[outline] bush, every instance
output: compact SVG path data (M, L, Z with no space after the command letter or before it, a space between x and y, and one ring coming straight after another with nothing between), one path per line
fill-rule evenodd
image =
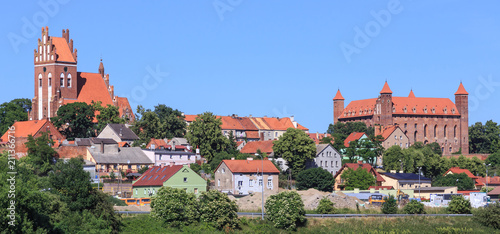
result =
M210 190L201 194L199 198L200 206L200 221L209 223L220 230L224 229L226 230L239 228L238 211L238 207L235 201L231 201L226 194L220 192L216 190Z
M167 187L161 187L156 196L152 198L151 205L151 216L157 220L161 221L173 227L178 227L185 226L198 221L200 215L198 211L199 205L197 200L194 194L188 193L182 189Z
M286 191L275 195L271 195L267 200L265 204L266 219L273 223L275 227L288 230L296 230L298 226L305 224L306 221L305 216L305 211L303 202L300 196L297 192L293 191Z
M335 214L336 212L335 208L334 207L334 203L330 201L327 197L323 197L325 198L321 199L316 210L316 213L319 214Z
M477 210L474 214L474 220L482 224L482 225L492 227L496 229L500 229L500 203L497 202L495 203L490 204L486 207L477 209Z
M126 202L122 200L112 196L108 195L107 195L108 197L107 198L108 202L114 205L115 206L127 206Z
M411 200L403 209L404 213L407 214L424 214L426 213L424 209L424 204L416 200Z
M470 190L474 189L474 181L464 173L460 173L462 174L448 174L445 176L440 176L433 180L432 186L437 186L435 187L442 186L457 186L459 191L460 190Z
M451 214L470 214L471 212L471 205L469 200L466 200L463 196L457 195L455 197L454 195L447 209L447 212Z
M327 171L321 168L312 168L300 172L297 176L297 188L300 190L304 190L312 188L322 191L329 192L333 192L334 180L333 175Z
M384 201L385 201L382 205L381 211L385 214L395 214L398 212L398 208L396 199L391 195L388 196L390 197L384 197Z

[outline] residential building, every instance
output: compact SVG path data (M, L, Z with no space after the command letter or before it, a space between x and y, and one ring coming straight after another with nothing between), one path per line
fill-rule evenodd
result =
M315 133L307 133L310 138L314 141L316 145L321 143L321 140L326 137L332 137L331 135L326 133L322 134L321 134L317 132Z
M376 131L375 130L375 135L381 135L383 139L382 146L386 149L390 148L392 146L397 145L401 147L402 149L407 148L411 145L409 139L399 126L395 125L384 128L381 132L378 127L375 127Z
M329 144L316 144L316 154L315 158L306 161L306 169L320 167L334 175L339 171L342 166L342 157L340 153L334 148Z
M188 165L196 162L197 158L196 154L191 152L179 151L171 150L171 147L166 149L155 149L157 150L144 149L143 151L149 158L153 158L154 166L180 165Z
M384 180L384 181L381 186L391 186L395 188L396 190L401 189L415 189L421 187L431 187L431 179L414 173L379 173Z
M481 183L480 178L479 176L476 176L471 173L468 169L462 169L459 167L452 167L443 174L443 176L445 176L449 174L459 174L464 173L470 178L474 181L475 187L476 188L481 188L483 184Z
M421 199L429 199L431 198L431 194L433 195L440 194L438 195L447 194L457 194L457 188L456 186L454 187L423 187L414 189L414 193L417 197L420 196ZM417 194L421 193L418 196Z
M264 153L268 156L269 160L275 160L278 165L280 169L280 170L285 171L288 169L287 161L280 157L278 157L274 154L273 149L274 141L272 140L268 140L266 141L260 141L248 142L241 148L240 152L243 153L247 154L256 155L258 150L259 150L263 153Z
M154 150L157 149L163 149L167 148L168 144L167 143L168 139L159 139L151 138L151 139L147 145L146 144L146 149Z
M344 109L344 99L339 89L333 99L334 113L334 123L360 121L371 127L380 126L384 128L398 124L409 139L409 143L422 142L425 144L436 142L441 146L442 150L445 155L462 150L463 154L469 154L468 119L468 94L461 82L455 94L455 104L449 98L428 98L416 97L412 90L407 97L395 97L386 81L377 98L352 101Z
M500 200L499 201L500 195L500 186L496 187L486 195L490 196L491 201L495 202L493 201L499 202Z
M357 140L357 141L361 141L363 139L368 139L368 136L363 132L352 132L344 141L344 145L347 149L350 145L350 142Z
M114 140L117 142L125 142L129 144L130 145L132 145L134 141L139 140L139 137L129 128L124 124L107 124L105 128L101 131L97 138L109 138Z
M226 193L243 195L257 192L261 192L264 185L264 194L274 194L278 193L279 179L279 171L270 160L252 160L252 158L248 158L247 160L223 160L215 170L215 188L220 191Z
M30 135L36 138L40 137L43 132L47 132L50 139L54 141L54 148L58 146L65 138L57 129L48 119L44 119L40 120L20 121L16 122L9 128L14 130L12 131L6 131L1 138L0 142L8 142L15 138L14 146L15 156L18 159L27 155L28 150L25 144L27 142Z
M32 109L29 115L31 120L38 120L49 119L57 115L57 110L63 105L78 102L83 102L89 104L93 102L101 102L102 106L112 105L118 107L120 117L125 118L131 121L135 119L132 109L127 99L123 97L114 96L114 86L110 85L109 74L105 74L102 59L98 69L98 73L77 72L77 51L73 46L73 41L69 36L69 29L62 30L62 37L58 37L50 36L48 27L44 27L41 32L41 37L38 41L37 46L34 52L34 97L32 100Z
M345 181L342 177L342 175L345 171L349 169L356 170L360 167L365 170L369 172L372 176L373 175L376 180L376 186L382 186L382 183L386 181L382 178L382 177L370 164L366 163L359 162L357 163L345 163L341 168L335 175L334 178L335 182L334 186L334 190L344 190L345 185Z
M86 159L96 164L96 170L101 171L108 172L116 170L125 171L130 170L134 172L145 166L153 166L154 162L145 154L140 147L118 147L118 143L112 139L98 138L91 138L91 145L88 149Z
M197 196L199 196L201 192L207 191L207 181L202 178L187 165L173 165L171 166L155 166L148 169L143 175L133 182L132 186L133 198L140 198L155 196L158 191L163 187L170 187L184 190L189 193L193 193Z

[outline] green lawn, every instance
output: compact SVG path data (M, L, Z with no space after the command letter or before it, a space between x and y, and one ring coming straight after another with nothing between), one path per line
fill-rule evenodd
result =
M329 219L308 219L307 225L298 229L297 233L396 233L496 233L500 233L500 231L490 228L484 227L472 220L472 217L415 217L393 218L349 218L345 219L341 218ZM149 215L138 215L134 216L124 216L123 221L124 225L123 229L123 233L223 233L203 224L191 225L182 229L166 228L160 223L150 218ZM275 228L268 222L257 219L242 218L241 230L236 230L237 233L286 233L286 232Z

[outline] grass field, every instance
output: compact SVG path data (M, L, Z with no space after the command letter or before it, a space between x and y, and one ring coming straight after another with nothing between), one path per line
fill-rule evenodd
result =
M403 218L349 218L345 219L341 218L331 219L308 219L307 225L298 229L297 233L397 233L496 233L500 233L500 231L482 226L476 222L473 221L472 217L405 217ZM122 219L124 224L123 233L224 233L216 230L205 224L198 224L185 227L182 229L168 228L164 227L161 223L150 218L149 215L138 215L134 216L126 216ZM255 219L242 218L242 222L241 229L235 231L235 233L288 233L282 230L276 229L268 222Z

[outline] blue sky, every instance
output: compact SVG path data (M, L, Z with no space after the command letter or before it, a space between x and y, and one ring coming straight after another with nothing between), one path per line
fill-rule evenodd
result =
M150 108L160 103L190 114L194 114L210 111L220 115L237 114L241 116L294 116L299 123L309 128L311 132L325 132L333 117L332 99L339 87L346 101L377 97L386 79L395 96L407 96L412 88L417 97L442 97L454 100L454 94L461 80L469 93L469 124L490 119L500 123L498 103L500 96L500 18L498 1L483 1L476 3L465 1L283 1L216 0L198 1L118 1L41 0L38 4L33 1L9 1L0 16L0 55L2 88L0 102L6 102L16 98L33 98L33 54L42 26L49 26L50 35L60 37L62 30L68 28L78 52L78 71L97 72L101 55L116 95L128 97L130 102Z

